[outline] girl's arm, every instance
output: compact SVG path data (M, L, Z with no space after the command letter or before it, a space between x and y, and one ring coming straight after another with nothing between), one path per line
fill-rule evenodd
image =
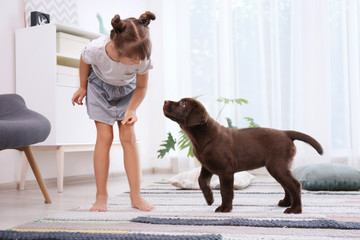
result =
M79 68L80 86L78 90L74 93L72 100L72 104L75 105L75 103L79 105L83 105L82 99L86 96L87 86L87 78L88 78L91 66L92 65L86 64L83 60L81 55L80 59Z
M124 119L122 123L124 126L124 124L129 125L134 125L137 120L137 118L135 112L138 107L141 103L145 97L147 89L148 81L148 72L142 75L138 74L137 73L136 80L136 89L135 89L132 97L127 110L125 113Z

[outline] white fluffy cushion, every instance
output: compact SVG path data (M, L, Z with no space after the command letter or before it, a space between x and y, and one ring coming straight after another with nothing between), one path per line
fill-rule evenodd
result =
M169 181L172 185L182 189L195 189L195 190L199 189L198 178L199 177L201 168L197 168L181 173L178 174L169 179ZM239 172L234 174L234 190L238 190L246 188L255 177L255 176L245 171L241 172ZM220 184L219 179L217 175L214 175L211 180L210 185L212 189L220 189Z

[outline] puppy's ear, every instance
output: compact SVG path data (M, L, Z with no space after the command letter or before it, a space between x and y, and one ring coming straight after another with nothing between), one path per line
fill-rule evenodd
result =
M205 124L206 123L208 119L208 115L206 111L202 111L202 109L197 107L197 108L194 109L189 113L185 122L185 125L189 127Z

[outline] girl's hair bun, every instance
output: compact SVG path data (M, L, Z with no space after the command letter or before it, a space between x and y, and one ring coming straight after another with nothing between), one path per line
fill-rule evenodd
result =
M138 20L139 20L140 24L146 27L148 26L151 20L155 20L156 18L155 14L151 13L153 12L147 11L141 15Z
M115 33L120 33L124 31L125 31L126 27L125 23L121 20L119 15L117 13L113 18L111 22L111 24Z

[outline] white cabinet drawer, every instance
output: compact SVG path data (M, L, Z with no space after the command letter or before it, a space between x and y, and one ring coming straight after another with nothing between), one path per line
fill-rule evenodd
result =
M61 32L57 32L57 53L70 56L73 57L80 57L81 52L85 45L91 41L89 39Z
M77 68L70 67L59 65L57 65L57 85L62 86L73 87L77 87L77 89L80 85L79 74L79 69Z

